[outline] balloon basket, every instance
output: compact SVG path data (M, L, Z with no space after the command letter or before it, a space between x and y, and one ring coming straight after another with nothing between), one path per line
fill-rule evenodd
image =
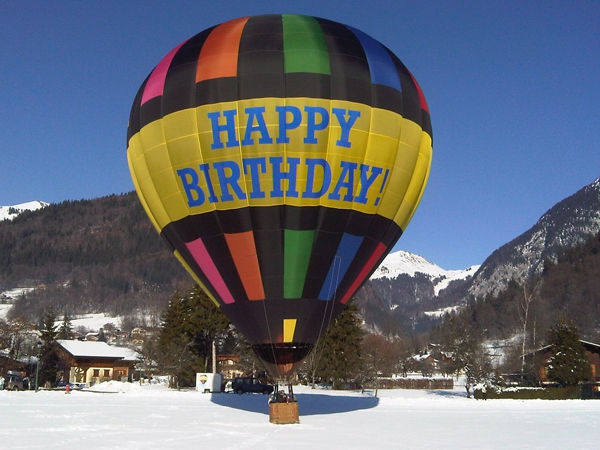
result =
M287 403L278 403L274 402L269 404L269 419L270 423L277 424L295 424L299 423L299 416L298 403L295 401Z

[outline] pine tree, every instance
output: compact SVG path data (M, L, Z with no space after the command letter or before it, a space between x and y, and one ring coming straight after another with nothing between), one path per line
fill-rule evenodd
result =
M592 376L590 363L583 345L580 340L579 332L575 324L569 320L563 320L548 330L548 341L552 348L553 355L548 359L548 378L562 386L571 386L579 384L581 382L590 381Z
M185 322L184 331L192 340L192 351L203 360L204 371L212 370L211 362L212 348L212 342L219 337L225 338L227 330L230 324L229 320L199 286L195 286L191 292L186 297L186 307L187 319Z
M179 388L181 383L186 379L191 377L193 370L193 355L190 354L191 338L185 333L183 329L186 318L186 307L184 297L176 290L162 318L163 323L158 342L158 360L162 370L169 374L169 386Z
M162 366L172 374L172 387L193 383L196 372L206 372L213 368L209 365L211 360L212 342L220 335L224 335L230 324L226 316L221 312L200 287L197 286L190 292L183 297L179 292L175 292L166 310L162 320L163 324L159 338L158 349Z
M55 342L58 335L55 324L57 316L53 308L49 308L45 313L43 319L42 328L40 331L40 336L42 343L40 354L38 381L39 385L49 384L54 385L57 380L59 357L57 351Z
M352 382L360 375L362 362L361 355L361 345L364 333L361 327L361 321L358 315L358 308L353 304L349 304L334 321L322 338L323 342L318 344L316 349L317 363L316 375L322 379L332 381L334 390L340 388L344 382Z
M57 339L64 340L69 340L73 339L73 329L72 325L71 320L66 311L63 316L63 320L57 332Z

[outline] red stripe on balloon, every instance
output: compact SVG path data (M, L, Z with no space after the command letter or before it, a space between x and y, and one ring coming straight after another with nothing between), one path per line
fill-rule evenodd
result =
M180 48L187 40L180 44L168 53L155 68L151 74L145 87L142 97L140 105L142 105L153 98L163 95L166 76L170 65L175 55Z
M218 26L210 33L201 49L198 61L196 76L196 83L205 80L226 77L237 77L239 47L242 34L245 25L249 18L245 17L227 22Z
M206 276L225 304L235 303L233 297L216 267L201 238L185 244L202 271Z
M420 104L421 108L429 113L429 109L424 95L418 83L410 71L407 70L417 90L420 102Z
M350 298L353 293L358 289L364 280L369 274L375 265L385 253L387 249L385 245L379 242L374 252L366 263L344 296L341 300L341 304L346 304Z

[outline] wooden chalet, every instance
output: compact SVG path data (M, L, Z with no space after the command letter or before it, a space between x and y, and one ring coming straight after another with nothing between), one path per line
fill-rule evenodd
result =
M89 386L101 382L114 380L121 381L130 381L136 359L136 353L127 348L111 346L104 342L92 341L57 340L57 348L60 359L59 368L62 373L62 382L72 382L85 383Z
M600 382L600 344L591 343L586 341L580 340L584 347L591 366L592 376L592 381ZM541 382L549 382L547 374L547 367L549 358L553 355L552 349L552 345L543 347L532 354L536 359L541 362L539 372Z
M235 354L218 354L217 358L219 370L225 379L232 379L243 376L244 372L239 369L238 365L241 359L239 355Z

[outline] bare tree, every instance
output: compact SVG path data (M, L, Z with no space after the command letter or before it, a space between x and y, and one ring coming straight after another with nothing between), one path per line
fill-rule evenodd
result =
M521 374L523 374L525 370L526 338L527 340L527 328L530 317L530 311L533 303L537 298L539 294L539 288L540 282L538 279L531 287L526 280L523 285L523 295L517 297L517 308L522 329L523 339L522 337L521 366Z
M396 346L381 335L373 334L368 334L362 339L363 365L363 369L365 370L367 377L375 380L375 397L378 393L379 381L380 375L389 375L393 372L396 365L400 358L399 353Z

